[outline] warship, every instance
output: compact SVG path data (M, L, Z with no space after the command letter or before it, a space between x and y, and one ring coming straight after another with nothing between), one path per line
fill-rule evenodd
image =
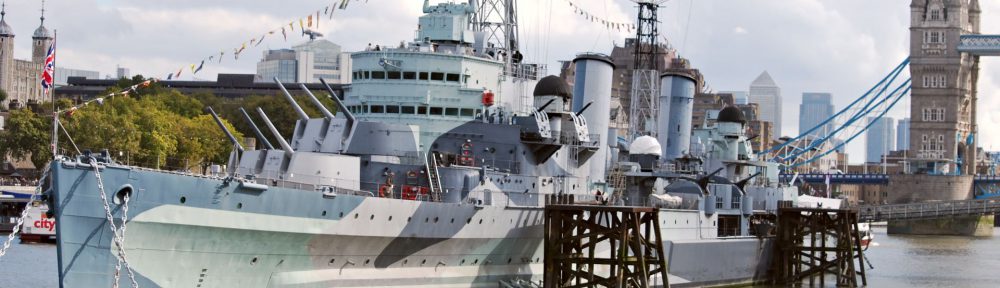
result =
M323 115L307 115L286 90L284 94L299 117L290 139L280 135L261 107L256 111L266 130L262 131L244 110L260 148L245 148L227 131L234 148L227 167L205 174L126 166L106 152L57 157L46 172L45 198L56 219L59 282L62 287L530 287L542 286L544 205L557 202L658 206L672 285L716 285L751 282L766 275L772 247L757 223L784 201L796 201L797 189L779 182L777 165L759 161L750 147L742 112L732 106L717 112L716 123L691 130L694 80L680 72L661 75L664 127L663 133L622 142L609 124L613 64L606 55L582 53L575 58L575 80L572 88L560 77L546 76L543 65L522 63L519 51L505 51L484 42L484 35L468 26L477 2L431 4L425 0L415 39L403 45L352 53L352 82L340 96L329 86L319 93L336 101L336 114L320 103L313 92L301 87ZM278 145L272 145L264 132L270 132Z

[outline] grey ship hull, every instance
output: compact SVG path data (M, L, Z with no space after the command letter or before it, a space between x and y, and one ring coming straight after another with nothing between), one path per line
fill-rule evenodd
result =
M262 191L248 188L236 181L227 183L224 179L112 165L100 168L109 199L124 186L133 188L124 247L140 287L149 287L471 287L490 287L517 279L539 281L542 273L542 209L412 201L350 195L324 196L320 192L274 187ZM108 287L112 284L116 256L92 166L64 160L52 165L53 187L50 199L56 208L60 281L62 287ZM771 250L755 238L720 240L685 240L668 242L672 282L688 286L742 282L759 277ZM113 214L119 226L123 206L112 203ZM121 286L129 286L128 276L122 271Z

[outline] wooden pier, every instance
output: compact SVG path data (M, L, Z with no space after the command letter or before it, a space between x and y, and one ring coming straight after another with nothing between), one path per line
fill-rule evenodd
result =
M668 287L667 267L658 218L658 209L650 207L633 207L590 205L548 205L545 209L545 238L544 283L546 287Z
M826 287L828 278L833 278L835 286L859 287L858 278L861 277L861 285L867 286L865 272L863 251L861 247L861 238L858 228L858 211L849 209L785 208L780 208L778 212L778 221L774 267L773 284L788 286L800 284L816 285Z

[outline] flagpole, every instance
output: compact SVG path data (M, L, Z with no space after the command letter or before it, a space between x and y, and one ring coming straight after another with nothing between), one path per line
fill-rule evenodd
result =
M55 81L56 74L55 70L56 58L54 47L49 47L54 50L52 51L53 55L52 85L49 92L50 100L52 103L53 122L52 124L53 128L52 135L52 154L53 159L57 159L58 155L57 151L58 139L58 111L56 110L55 91ZM57 38L57 30L53 30L53 41L51 45L55 45ZM45 70L43 62L43 72Z

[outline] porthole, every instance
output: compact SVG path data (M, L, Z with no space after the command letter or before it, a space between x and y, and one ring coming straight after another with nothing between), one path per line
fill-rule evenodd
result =
M370 217L370 220L373 220L375 217L373 213Z
M327 211L323 210L325 211L322 211L321 215L323 216L327 216Z
M390 216L388 217L388 221L392 221L392 218L394 217Z
M328 265L333 265L335 262L335 258L331 258L329 262L328 261Z
M434 218L434 223L437 223L439 220L439 218L437 217Z
M455 221L455 220L453 217L450 222L450 223L454 223Z
M541 259L536 257L535 260L535 262L539 262L540 260Z
M425 223L428 223L429 221L429 217L425 218Z
M403 265L409 264L408 263L408 259L404 259L403 261Z
M512 262L512 258L508 258L508 259L507 263L510 264Z
M413 217L408 217L407 220L407 222L411 222L412 218Z
M354 216L355 220L356 219L360 216L359 215L357 212Z
M364 265L368 265L370 263L370 259L366 259L364 263Z
M242 203L238 203L236 207L237 209L241 209L243 206L243 204Z
M186 197L181 196L179 200L181 204L184 204L186 201Z
M483 223L483 219L479 219L479 222L477 223L482 224Z
M340 212L339 215L340 218L343 218L344 217L344 213L342 212Z
M467 218L467 224L470 224L472 219L471 218Z
M478 259L474 259L473 264L474 265L478 264Z
M258 258L257 257L253 257L250 262L251 265L255 265L258 261Z
M426 264L427 260L425 259L424 259L421 261L421 265Z
M466 261L467 260L463 259L460 261L460 265L464 265Z

